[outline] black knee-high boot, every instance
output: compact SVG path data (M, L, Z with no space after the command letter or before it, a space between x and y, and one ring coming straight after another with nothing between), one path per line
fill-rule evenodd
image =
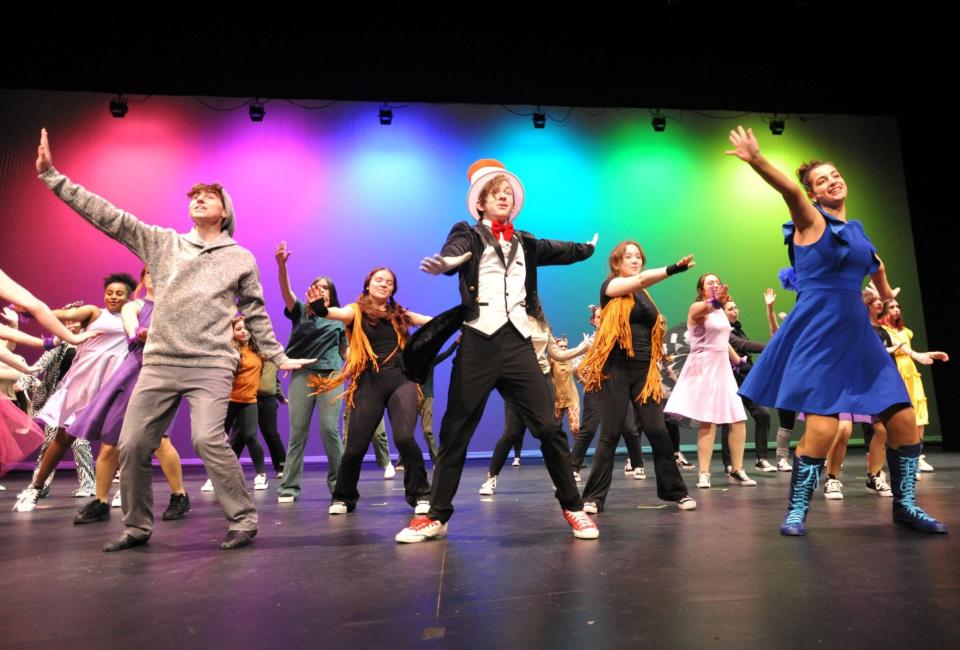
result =
M891 474L891 488L893 492L893 523L922 532L931 533L947 533L946 525L931 517L916 504L915 488L922 443L902 446L897 449L886 448L887 461Z
M806 456L797 456L792 471L790 488L786 515L780 527L781 534L788 536L801 536L806 534L805 521L810 505L811 496L818 485L825 462L825 458L813 458Z

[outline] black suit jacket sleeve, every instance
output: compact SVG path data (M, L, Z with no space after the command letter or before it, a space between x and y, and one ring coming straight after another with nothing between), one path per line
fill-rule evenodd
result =
M586 259L592 256L595 247L590 244L569 242L545 239L536 239L536 254L538 266L559 265L569 265Z
M763 351L766 345L765 343L751 341L746 338L739 335L734 332L731 332L729 342L735 351L741 356L753 353L759 353Z
M441 250L441 256L448 257L453 257L462 255L473 250L473 238L471 225L465 221L461 221L453 226ZM443 272L448 276L457 274L460 269L456 268Z

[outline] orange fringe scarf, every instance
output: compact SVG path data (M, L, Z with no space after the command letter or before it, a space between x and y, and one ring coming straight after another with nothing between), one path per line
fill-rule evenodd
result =
M588 392L598 391L603 383L609 376L603 374L603 368L615 346L622 347L630 358L634 356L629 318L635 303L632 293L625 296L614 298L603 308L601 324L596 334L593 344L579 365L578 374ZM658 403L664 395L658 365L663 356L663 345L666 329L666 320L657 308L658 316L651 332L651 358L645 383L641 393L633 400L641 402L651 398ZM643 291L656 310L655 304L647 291Z
M318 395L323 392L327 392L349 381L349 386L337 399L343 399L351 409L355 408L354 397L357 387L357 379L371 364L374 372L379 372L380 365L367 337L363 331L362 324L363 313L359 305L353 302L354 320L350 332L349 350L346 362L341 370L325 378L315 375L310 375L307 382L309 386L316 389L311 395ZM404 334L394 326L397 336L397 346L382 363L386 363L405 346Z

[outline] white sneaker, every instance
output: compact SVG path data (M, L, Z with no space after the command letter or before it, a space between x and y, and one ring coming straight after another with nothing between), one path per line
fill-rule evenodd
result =
M574 479L576 483L581 483L582 481L581 475L578 471L574 471L573 473Z
M627 458L624 468L624 473L627 474L632 473L633 469L631 462L629 458Z
M214 488L211 479L208 478L201 488L201 492L214 492Z
M486 481L482 484L478 491L480 495L484 495L486 496L493 495L497 486L497 477L488 477Z
M587 501L583 503L583 512L590 514L598 514L598 508L596 503L591 501Z
M682 452L676 452L675 455L675 461L680 469L694 469L695 465L687 460Z
M90 498L95 496L95 491L90 489L86 487L80 487L73 492L72 495L75 498Z
M13 511L18 512L31 512L35 509L39 495L39 490L30 485L18 495L17 500L13 508Z
M328 514L333 515L343 515L348 513L348 507L344 502L340 501L334 501L331 505L328 510Z
M787 458L778 458L776 468L777 472L791 472L793 468L791 464Z
M278 503L292 503L296 501L296 497L292 495L278 495Z
M745 471L746 470L741 469L739 470L730 472L727 477L728 482L736 484L742 487L752 487L757 485L756 481L750 478Z
M843 499L842 487L842 483L837 479L828 478L824 484L824 495L826 499L835 500L839 500Z
M430 505L429 501L425 500L419 500L414 510L415 515L426 515L430 509Z
M383 477L386 480L393 479L396 475L396 469L392 463L388 463L388 465L384 468L384 472Z
M122 507L121 492L117 491L111 503L111 507L116 508Z
M755 467L758 471L766 473L774 472L778 471L776 467L769 462L766 458L756 460Z
M254 482L254 490L267 490L268 484L266 474L256 474Z
M680 510L695 510L697 505L696 502L693 498L688 495L683 498L677 502L677 508Z
M120 479L120 475L119 468L116 472L114 477L112 481L114 484L119 483Z
M711 489L711 478L709 472L702 472L698 474L698 480L695 487L706 489Z
M922 472L934 472L936 469L925 460L925 455L921 454L919 458L918 468Z
M633 476L634 480L645 480L646 478L645 471L645 467L638 467L633 470Z
M521 464L520 457L516 456L515 456L513 460L512 465L514 467L519 467Z
M430 518L426 516L418 516L411 521L409 526L400 531L395 537L395 541L399 543L417 543L426 541L432 539L443 537L447 534L448 528L447 524Z

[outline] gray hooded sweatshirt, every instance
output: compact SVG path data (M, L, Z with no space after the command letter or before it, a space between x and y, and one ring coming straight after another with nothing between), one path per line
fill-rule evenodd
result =
M247 327L257 340L263 354L279 366L287 360L283 348L276 340L270 319L265 310L258 269L254 255L234 242L226 228L214 242L205 243L195 230L183 235L172 229L145 224L132 215L120 209L51 168L39 176L60 199L96 228L125 246L145 263L151 274L156 298L153 316L144 353L144 365L237 369L239 354L233 343L232 319L238 310L245 315ZM226 198L230 230L235 222L230 201Z

